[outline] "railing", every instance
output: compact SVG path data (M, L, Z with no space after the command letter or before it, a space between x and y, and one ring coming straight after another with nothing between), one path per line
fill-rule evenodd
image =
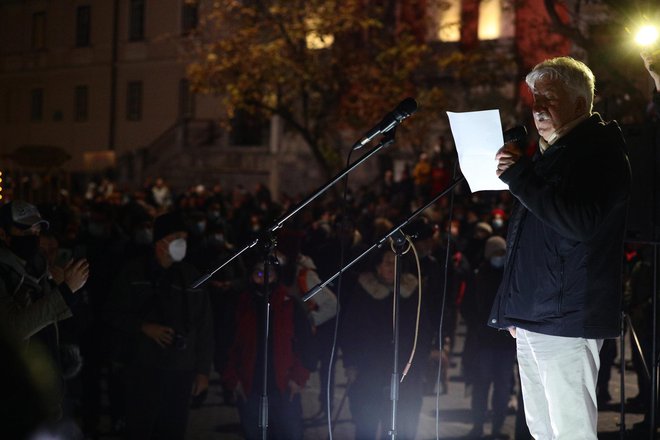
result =
M163 132L145 148L145 167L155 164L163 159L178 153L182 152L184 148L194 148L199 146L213 144L222 133L213 119L183 119L178 121Z

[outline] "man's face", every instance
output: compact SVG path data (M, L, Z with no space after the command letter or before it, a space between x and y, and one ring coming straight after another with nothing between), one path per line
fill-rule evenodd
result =
M168 235L159 240L155 244L155 250L157 258L162 261L168 262L172 262L171 256L169 252L169 247L170 243L178 239L182 239L186 240L188 235L186 232L180 231L182 232L176 232Z
M395 255L392 253L385 253L381 262L377 267L377 272L380 277L384 281L388 283L393 283L395 278Z
M40 225L35 225L30 228L25 229L21 229L11 225L8 235L3 229L1 233L4 237L3 237L8 245L11 241L11 237L14 236L20 237L25 236L36 236L40 235L41 227Z
M586 111L585 105L581 105L585 98L573 98L566 87L560 80L545 78L537 80L532 91L534 100L533 107L533 116L536 127L541 137L547 141L555 131L576 118Z
M20 258L25 261L31 260L39 250L39 243L40 225L36 225L26 229L22 229L11 226L8 231L0 227L0 239L10 248L12 252Z

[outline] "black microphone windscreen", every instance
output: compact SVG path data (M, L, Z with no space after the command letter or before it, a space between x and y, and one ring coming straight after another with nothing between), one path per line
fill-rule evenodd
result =
M407 117L413 114L417 109L418 105L415 99L410 96L399 103L394 111Z
M525 126L521 125L507 130L503 133L504 144L522 141L527 137L527 130Z

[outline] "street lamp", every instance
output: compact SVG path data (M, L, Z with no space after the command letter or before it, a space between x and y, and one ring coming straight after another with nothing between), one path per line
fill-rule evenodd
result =
M653 25L645 25L640 27L635 37L635 41L641 46L645 46L646 47L654 45L657 42L660 35L657 27Z

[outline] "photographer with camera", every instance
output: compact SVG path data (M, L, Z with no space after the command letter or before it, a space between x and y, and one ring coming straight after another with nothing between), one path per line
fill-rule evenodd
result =
M212 322L208 293L200 288L189 288L198 277L197 269L183 260L186 254L186 225L177 213L167 213L154 220L154 252L126 264L117 279L107 308L108 318L114 327L122 332L121 360L127 365L126 439L138 439L161 438L184 439L191 395L197 396L208 388L212 354Z
M50 265L40 245L41 230L49 228L49 223L43 219L37 207L22 200L14 200L0 206L0 326L1 342L9 354L19 349L20 358L9 359L3 358L4 371L9 372L12 365L37 363L33 371L21 372L20 377L4 374L12 383L3 384L3 396L14 412L4 412L5 420L11 420L14 426L33 430L32 424L43 422L44 436L57 435L74 435L77 430L63 410L63 402L65 395L64 367L59 323L73 316L73 308L79 297L79 292L87 281L89 273L89 263L84 259L69 261L58 270ZM21 390L21 380L26 380L26 385L33 380L35 385L47 385L41 394L29 389ZM32 408L29 413L16 410L23 404ZM16 402L12 397L18 397L23 400ZM19 391L17 396L12 395L12 391ZM39 377L33 374L39 370ZM8 435L6 429L3 434Z

